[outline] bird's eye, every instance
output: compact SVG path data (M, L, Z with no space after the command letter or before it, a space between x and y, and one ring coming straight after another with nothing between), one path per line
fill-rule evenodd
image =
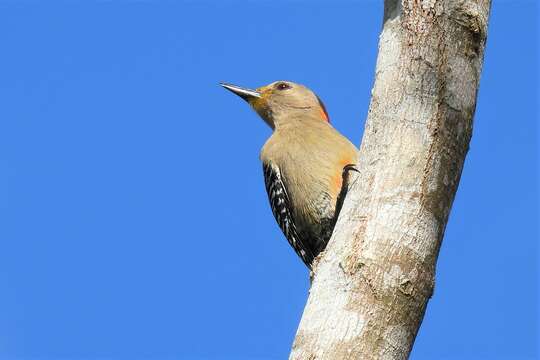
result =
M278 83L276 87L277 87L278 90L285 90L290 88L291 86L286 83Z

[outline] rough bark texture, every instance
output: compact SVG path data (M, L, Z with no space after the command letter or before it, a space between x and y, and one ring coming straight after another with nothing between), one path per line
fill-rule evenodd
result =
M290 359L407 359L425 312L426 305L433 292L436 260L472 133L472 123L486 37L490 0L386 0L385 5L384 26L380 39L376 75L367 123L360 151L359 175L356 175L329 245L317 265L308 301L293 346Z

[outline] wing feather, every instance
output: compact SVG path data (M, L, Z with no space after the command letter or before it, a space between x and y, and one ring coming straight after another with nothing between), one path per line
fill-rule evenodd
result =
M279 226L290 244L297 254L310 269L315 256L314 255L315 251L307 240L302 237L297 230L292 213L291 203L279 169L277 166L270 163L263 163L263 169L266 189L268 196L272 212Z

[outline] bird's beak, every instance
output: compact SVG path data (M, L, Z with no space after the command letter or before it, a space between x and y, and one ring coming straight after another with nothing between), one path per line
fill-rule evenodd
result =
M237 95L246 101L249 102L254 99L262 97L261 96L261 95L258 91L246 88L244 88L230 84L224 83L220 83L221 87L222 86L226 89Z

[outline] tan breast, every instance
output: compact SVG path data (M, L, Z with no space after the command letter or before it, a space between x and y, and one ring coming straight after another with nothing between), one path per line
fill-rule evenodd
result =
M356 163L357 155L356 147L327 123L323 123L322 126L290 128L276 131L265 144L261 152L261 160L274 163L280 168L285 186L294 205L293 214L298 223L299 228L308 228L315 232L322 227L325 220L334 216L335 203L342 187L342 173L344 166Z

